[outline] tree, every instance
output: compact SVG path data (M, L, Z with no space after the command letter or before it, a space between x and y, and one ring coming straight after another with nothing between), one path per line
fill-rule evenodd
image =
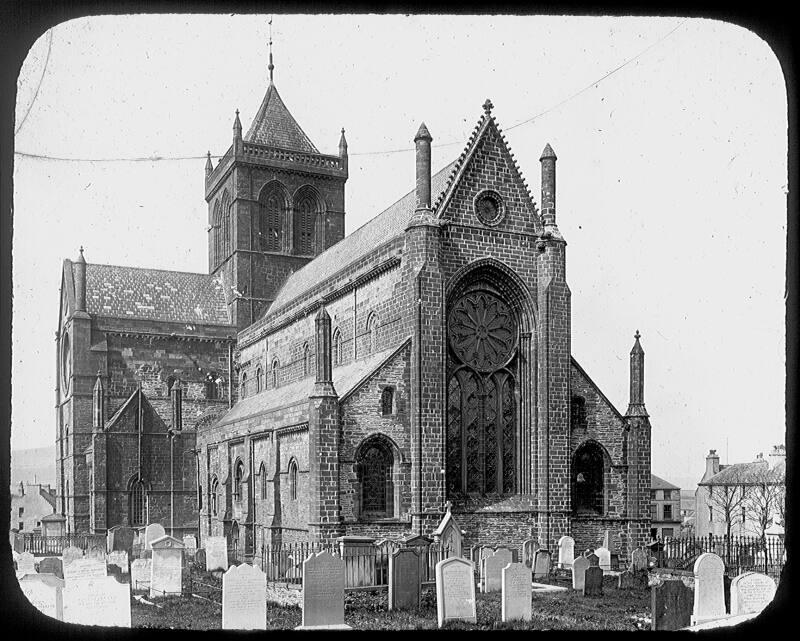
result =
M747 500L749 492L749 486L736 484L738 485L709 485L706 502L709 507L721 514L726 525L726 536L730 540L731 529L733 525L742 522L742 510Z
M762 464L748 474L747 483L748 488L747 497L744 506L748 520L753 521L759 529L761 538L775 515L783 520L785 513L785 477L781 470Z

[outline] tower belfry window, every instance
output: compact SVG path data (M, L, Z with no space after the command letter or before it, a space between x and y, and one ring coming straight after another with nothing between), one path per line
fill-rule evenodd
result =
M262 251L280 251L282 242L283 219L287 208L285 196L278 184L272 183L263 188L259 196L259 246Z
M315 248L314 244L315 236L315 226L318 209L317 200L313 192L309 189L304 189L296 198L294 210L294 240L296 253L307 255L315 253Z

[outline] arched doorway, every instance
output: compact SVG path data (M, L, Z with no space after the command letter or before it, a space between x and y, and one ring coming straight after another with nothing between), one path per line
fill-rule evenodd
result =
M601 445L594 441L587 441L578 448L573 458L572 473L573 510L577 513L601 515L605 513L605 454Z

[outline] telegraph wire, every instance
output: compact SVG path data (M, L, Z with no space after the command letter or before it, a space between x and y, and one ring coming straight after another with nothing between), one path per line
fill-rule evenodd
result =
M676 26L658 40L604 75L555 105L529 118L504 128L505 132L532 122L541 117L559 108L594 87L639 58L664 41L688 21L688 18L683 20ZM174 157L154 155L146 157L112 158L80 158L51 156L43 154L37 154L21 151L14 151L15 155L27 158L44 160L78 162L148 162L171 161L205 160L207 155L191 156L178 156ZM356 152L350 153L349 156L359 156L382 155L411 152L415 148L402 148L387 150ZM432 145L433 149L465 144L463 139L449 142ZM220 159L223 155L212 155L212 158ZM51 50L48 46L48 58ZM52 42L52 30L51 32L50 42ZM20 127L24 122L24 117Z

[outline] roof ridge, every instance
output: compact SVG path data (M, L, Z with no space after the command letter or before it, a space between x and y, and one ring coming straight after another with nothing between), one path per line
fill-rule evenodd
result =
M86 263L88 266L111 267L141 271L170 273L203 276L218 279L221 277L215 274L210 274L202 272L194 272L179 270L172 270L160 268L154 268L135 266L120 265L101 263Z

